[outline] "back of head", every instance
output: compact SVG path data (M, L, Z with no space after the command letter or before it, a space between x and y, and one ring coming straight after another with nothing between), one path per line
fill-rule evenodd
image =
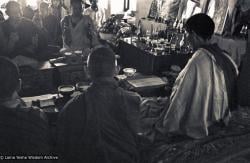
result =
M19 71L17 66L10 60L4 57L0 57L0 98L7 98L11 96L17 88L19 84Z
M90 75L92 79L102 78L109 77L113 77L115 71L116 61L114 52L112 50L105 47L100 47L98 48L93 50L88 59L88 68Z
M185 28L189 33L194 32L205 40L210 39L214 32L215 26L214 22L213 21L208 15L202 13L191 16L189 19L188 19L185 25Z

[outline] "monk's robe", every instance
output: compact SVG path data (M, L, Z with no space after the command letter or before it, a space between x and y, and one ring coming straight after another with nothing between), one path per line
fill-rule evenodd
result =
M213 46L198 49L181 72L177 78L173 88L168 109L163 118L163 131L169 133L175 133L185 135L194 138L201 138L207 136L209 132L208 128L218 122L224 122L226 125L230 117L230 107L233 107L232 103L235 99L234 88L236 82L236 78L238 73L236 65L232 59L226 54L220 50L217 46L213 45Z
M140 99L138 95L134 93L125 91L117 86L116 81L95 81L88 90L81 95L71 100L60 113L58 122L57 143L57 147L61 161L62 162L67 162L112 163L131 163L138 162L139 158L138 153L136 137L136 132L138 132L139 126L138 119L139 121L139 111Z
M98 44L98 40L95 28L93 24L93 22L89 16L85 15L83 15L81 19L77 24L73 24L71 18L71 16L67 16L62 20L63 40L63 47L64 49L83 50L87 48L91 48Z

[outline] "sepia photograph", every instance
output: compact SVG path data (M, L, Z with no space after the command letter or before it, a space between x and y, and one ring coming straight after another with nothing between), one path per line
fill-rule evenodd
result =
M0 162L7 163L172 163L233 163L250 162L250 6L249 0L0 0Z

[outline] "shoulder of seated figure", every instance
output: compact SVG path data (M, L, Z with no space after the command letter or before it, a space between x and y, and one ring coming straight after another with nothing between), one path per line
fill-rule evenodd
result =
M205 60L212 56L206 49L201 48L197 50L196 50L193 55L191 59L194 61L198 61Z

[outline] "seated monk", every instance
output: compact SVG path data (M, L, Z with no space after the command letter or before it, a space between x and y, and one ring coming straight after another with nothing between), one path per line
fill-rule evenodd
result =
M161 121L160 120L156 127L164 133L171 133L185 135L197 139L205 137L210 134L209 129L217 124L227 125L231 114L231 109L235 109L236 90L235 88L238 71L235 63L226 52L221 50L216 44L211 44L210 41L211 37L214 33L215 25L212 19L205 14L196 14L188 19L185 26L187 33L187 37L195 52L185 67L178 76L173 87L168 108L167 107Z
M140 131L139 120L139 113L140 97L135 93L126 91L119 87L114 78L116 67L116 62L115 55L109 48L101 47L94 50L89 56L87 65L93 84L82 94L72 99L63 109L60 113L58 121L57 149L62 162L71 162L116 163L133 163L138 162L139 158L138 153L136 137L136 133Z
M46 155L50 154L49 137L49 133L47 121L45 116L43 112L38 109L27 107L20 97L18 95L18 91L21 87L20 83L21 83L19 71L16 65L10 60L4 57L0 57L0 115L0 155L21 156L25 156Z

